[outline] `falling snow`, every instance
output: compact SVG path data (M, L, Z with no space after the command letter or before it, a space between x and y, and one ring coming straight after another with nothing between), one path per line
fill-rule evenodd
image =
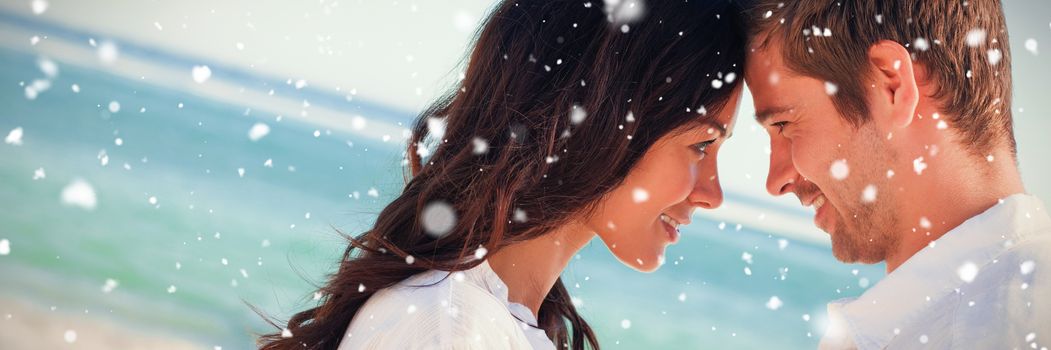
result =
M922 172L927 168L927 164L924 161L924 157L921 156L913 160L913 168L914 172L918 175L922 175Z
M421 214L421 221L425 232L433 237L438 238L442 237L449 233L456 223L457 218L454 208L448 203L441 201L435 201L426 205Z
M959 278L963 281L967 283L971 283L975 278L979 270L977 265L972 262L968 261L961 265L957 270L957 274Z
M116 280L111 278L107 278L105 282L101 289L105 293L109 293L116 289L119 285L119 282Z
M926 229L930 229L931 227L931 223L927 217L921 217L919 221L919 224L921 228Z
M783 306L783 303L780 298L776 296L772 296L767 302L765 305L768 309L773 310L777 310Z
M113 64L118 58L120 54L118 47L115 43L109 41L105 41L98 44L97 47L97 55L101 62L105 64Z
M571 110L570 115L570 120L572 124L577 125L581 124L587 116L587 112L583 107L578 105L574 105Z
M32 11L34 15L40 15L44 13L49 7L49 3L45 0L32 0L31 5Z
M472 140L473 147L472 152L473 154L478 155L487 153L489 146L488 142L486 140L479 137L474 137Z
M913 45L914 48L920 51L926 51L930 48L929 43L925 38L919 37L914 40Z
M1020 270L1021 274L1026 275L1030 274L1031 273L1035 270L1035 262L1031 260L1023 261L1020 265Z
M966 35L966 42L967 46L974 48L978 47L984 43L986 38L987 34L985 30L980 28L975 28L968 31Z
M251 141L257 141L264 137L268 135L270 131L270 127L263 123L256 123L249 129L248 136Z
M194 81L199 84L203 83L210 79L212 72L210 68L206 65L199 65L192 68L191 74Z
M77 341L77 334L75 330L66 330L63 336L63 338L66 342L71 344Z
M5 143L10 144L15 146L19 146L23 144L23 128L19 127L16 127L9 132L5 138Z
M633 201L636 203L640 203L645 202L649 199L649 195L648 191L642 188L634 188L632 194Z
M1002 53L1000 49L991 49L987 51L987 56L989 64L994 66L998 64L1002 58Z
M826 81L824 84L825 91L827 95L831 96L837 94L838 90L838 85L834 83Z
M830 167L830 173L833 178L841 181L847 178L849 174L849 167L847 163L846 159L842 159L833 161Z
M871 203L875 201L877 196L877 189L875 185L869 184L863 189L861 199L863 203Z
M63 205L78 207L85 210L92 210L96 208L97 204L97 200L95 190L90 184L85 181L77 178L67 185L61 192L61 201Z

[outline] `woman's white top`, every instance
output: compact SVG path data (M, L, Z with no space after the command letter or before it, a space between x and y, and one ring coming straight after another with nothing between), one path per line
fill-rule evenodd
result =
M370 297L354 317L339 345L339 350L368 349L556 349L544 332L536 327L536 317L523 305L509 302L507 287L486 261L469 270L454 272L432 270L415 275L392 287L381 290Z

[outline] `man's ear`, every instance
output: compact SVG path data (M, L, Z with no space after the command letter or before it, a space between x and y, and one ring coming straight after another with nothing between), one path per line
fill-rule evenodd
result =
M873 106L873 110L882 110L889 111L890 124L896 128L904 128L911 124L919 99L919 91L913 63L909 51L896 42L888 40L882 40L872 45L868 51L868 55L872 77L872 84L875 85L877 96L871 103L884 105L880 106Z

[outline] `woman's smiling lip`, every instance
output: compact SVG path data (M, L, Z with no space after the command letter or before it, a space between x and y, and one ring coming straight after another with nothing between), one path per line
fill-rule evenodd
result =
M678 221L665 214L661 214L660 217L661 224L667 233L669 237L670 243L674 244L679 240L680 234L677 228L678 224Z

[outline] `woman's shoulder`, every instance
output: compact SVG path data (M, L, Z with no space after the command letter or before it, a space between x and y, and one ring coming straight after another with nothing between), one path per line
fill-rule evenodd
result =
M491 311L495 314L506 315L510 317L506 305L483 284L478 283L463 272L453 272L430 270L411 277L391 287L376 292L359 312L371 307L387 312L396 311L395 308L401 308L404 313L410 315L422 311L434 311L441 309L455 315L469 312L464 316L473 316L472 312ZM466 310L463 306L470 306Z
M522 334L520 322L511 315L506 304L483 285L461 272L451 272L431 270L414 276L391 287L377 291L357 312L346 332L341 349L374 348L455 348L461 345L467 348L491 348L495 347L504 348L528 348L528 343Z

